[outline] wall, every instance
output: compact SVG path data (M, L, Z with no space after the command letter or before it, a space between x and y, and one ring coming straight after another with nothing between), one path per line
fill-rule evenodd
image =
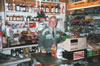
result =
M66 14L67 14L71 13L69 12L67 7L68 3L68 0L59 0L62 2L66 3Z

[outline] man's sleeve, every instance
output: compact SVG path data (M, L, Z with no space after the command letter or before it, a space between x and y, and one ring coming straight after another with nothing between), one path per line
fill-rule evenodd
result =
M63 42L62 36L63 38L63 32L60 32L60 42Z
M40 50L44 49L44 45L45 37L42 33L41 31L39 38L39 42L38 42L40 49Z

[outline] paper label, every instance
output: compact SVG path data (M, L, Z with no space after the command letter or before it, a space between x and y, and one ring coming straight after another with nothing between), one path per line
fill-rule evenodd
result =
M84 58L84 51L77 51L79 52L74 52L73 57L74 60L76 60Z

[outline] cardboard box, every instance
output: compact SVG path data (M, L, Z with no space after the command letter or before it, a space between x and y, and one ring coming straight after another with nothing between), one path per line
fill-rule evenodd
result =
M99 49L95 49L97 50L93 50L93 55L95 56L99 55Z
M86 57L86 49L83 50L71 51L72 52L66 51L63 52L63 57L68 59L69 60L77 60L82 59Z
M100 48L99 50L99 56L100 54Z
M87 49L87 57L89 57L93 56L93 49Z
M85 49L87 48L87 44L86 37L81 37L83 38L69 38L67 39L63 42L58 44L57 47L62 48L67 51L73 51Z

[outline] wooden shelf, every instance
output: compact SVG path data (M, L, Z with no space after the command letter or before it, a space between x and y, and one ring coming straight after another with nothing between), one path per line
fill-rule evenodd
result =
M87 16L87 14L83 13L85 14L80 14L82 13L78 14L70 14L73 16ZM100 16L100 13L95 14L91 13L88 13L89 16Z
M63 2L59 2L49 1L41 1L43 3L50 3L59 4ZM40 2L39 0L36 1Z
M29 15L32 16L36 16L37 14L38 13L28 12L24 12L12 11L6 11L6 14L9 15L18 15L29 16Z
M16 24L25 23L27 21L7 21L10 23Z
M60 15L60 13L44 13L47 15Z
M74 22L100 22L100 20L71 20Z
M19 46L13 47L3 48L3 50L7 50L19 48L26 48L27 47L38 46L38 44L32 44L34 45L29 45Z
M94 5L92 6L83 7L75 8L70 9L68 10L73 10L82 9L89 8L96 7L100 6L100 5Z

